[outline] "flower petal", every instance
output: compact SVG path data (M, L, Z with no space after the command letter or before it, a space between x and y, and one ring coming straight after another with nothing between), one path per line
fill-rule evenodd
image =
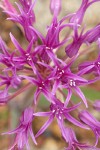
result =
M54 118L54 115L51 115L50 117L41 128L37 133L35 136L36 137L37 137L43 133L48 127L52 122Z

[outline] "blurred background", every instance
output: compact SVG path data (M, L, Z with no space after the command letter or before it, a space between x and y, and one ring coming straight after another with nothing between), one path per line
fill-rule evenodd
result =
M1 106L0 109L0 133L16 128L17 125L19 120L19 117L24 108L28 106L32 100L34 92L34 88L29 88L26 92L21 94L15 98L7 105L9 106ZM61 150L65 149L62 147L66 147L66 144L62 138L61 135L59 128L57 124L55 119L54 121L50 127L45 131L43 135L42 135L37 139L38 145L37 147L34 146L31 140L30 139L31 146L31 150ZM11 41L9 37L9 33L12 32L12 33L24 48L27 46L27 41L26 43L21 29L19 25L5 19L8 17L3 13L1 9L0 10L0 35L6 43L8 47L12 50L14 49L14 46ZM46 27L50 24L52 17L49 10L49 1L51 0L38 0L36 6L35 5L36 22L35 27L45 35L46 31ZM84 19L84 23L85 23L87 27L86 29L90 29L91 28L97 24L100 23L100 3L94 3L88 10L85 15ZM67 14L74 12L78 9L81 3L81 0L62 0L62 10L60 16L59 14L59 19ZM92 101L99 99L100 99L100 82L97 82L97 83L82 89L86 97ZM94 140L95 139L93 133L90 131L86 131L82 129L80 129L74 126L72 126L74 129L76 133L78 139L82 142L86 142L88 141L91 145ZM98 47L94 45L92 45L91 50L94 49L88 54L87 52L87 55L83 55L77 60L75 65L77 65L81 60L81 62L85 60L91 60L95 59L97 55L97 51ZM13 136L2 136L1 134L0 139L0 150L8 150L8 146L10 146L11 142L14 138ZM47 119L48 118L44 118L40 117L41 118L36 118L33 125L34 131L35 134L44 123ZM48 111L49 105L43 96L41 96L41 101L37 110L40 111ZM100 120L100 114L93 110L92 109L91 104L90 107L90 112ZM59 57L61 57L63 51L59 51ZM14 4L15 0L9 0ZM77 100L77 98L73 96L72 99ZM70 126L72 124L70 124L66 122L66 124ZM100 147L100 144L98 144L98 147Z

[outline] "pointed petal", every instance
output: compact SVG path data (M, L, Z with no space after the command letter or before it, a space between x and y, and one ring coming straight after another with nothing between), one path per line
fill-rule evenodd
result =
M79 87L74 87L74 88L76 92L80 97L83 101L86 107L88 107L87 101L83 93Z
M16 2L15 3L19 10L20 14L23 14L24 12L21 6Z
M52 115L51 114L51 112L38 112L33 114L35 115L33 116L44 116L44 117Z
M41 128L37 133L35 136L36 137L37 137L43 133L48 127L52 122L54 118L54 115L51 115L50 117Z
M66 73L67 77L70 79L72 79L83 82L89 82L87 80L75 74L71 73Z
M80 112L79 117L82 121L83 122L89 126L95 129L97 128L98 130L100 127L100 123L92 114L91 115L88 111L84 110Z
M81 102L73 106L69 107L67 107L64 111L64 113L67 113L76 109L80 106Z
M72 93L71 89L68 89L68 92L67 97L64 103L64 106L67 106L71 98L72 94Z
M32 29L37 35L41 40L44 44L45 42L45 40L42 34L34 28L31 26L30 25L30 29Z
M29 44L28 48L27 49L27 53L30 53L32 49L34 38L33 38Z
M51 70L53 69L51 66L43 62L37 62L37 63L42 65L47 68Z
M10 32L10 37L13 43L17 49L18 51L19 49L19 52L23 55L25 52L24 51L18 42L12 34Z
M28 14L30 14L33 9L35 5L37 0L34 0L32 4L31 5L30 10L29 8ZM34 20L35 20L35 19L34 18Z
M90 70L95 66L93 65L89 65L91 66L86 67L78 72L77 75L79 75L79 76L84 74Z
M37 89L34 94L34 103L36 104L37 103L37 99L39 95L41 92L39 89Z
M68 141L65 129L63 120L61 120L57 119L58 124L60 128L62 135L66 141Z
M21 77L29 81L34 84L37 84L38 83L36 79L32 77L30 77L23 75L19 75L19 77Z
M2 49L3 53L7 55L8 57L9 55L9 54L7 50L8 49L6 45L0 36L0 48Z
M37 143L34 135L32 129L32 127L29 127L29 132L34 143L37 145Z
M64 114L64 115L68 121L77 126L81 128L88 129L89 129L89 128L74 118L69 114L67 113L68 114Z
M56 80L53 85L52 92L53 95L55 95L60 83L59 80Z
M15 129L16 130L9 131L5 133L2 133L2 135L9 134L14 134L18 132L23 130L23 126L22 128L21 125L20 126Z

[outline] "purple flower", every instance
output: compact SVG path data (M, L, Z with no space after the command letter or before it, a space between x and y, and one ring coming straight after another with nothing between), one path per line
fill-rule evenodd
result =
M46 122L37 133L35 136L36 137L37 137L44 132L47 128L52 122L54 119L54 117L56 117L58 124L60 128L61 129L64 123L64 118L65 118L70 122L75 125L79 127L87 129L87 127L85 126L80 122L70 115L70 112L76 109L80 104L80 103L71 107L66 108L65 106L64 108L64 103L63 103L54 97L52 97L54 101L54 103L50 105L50 111L48 112L38 112L33 115L36 116L48 116L49 118Z
M80 113L78 108L81 103L75 104L72 102L71 98L74 93L81 98L87 108L88 106L87 100L80 87L93 83L100 80L100 52L96 60L79 64L79 71L77 71L77 68L73 68L72 64L76 62L77 57L80 56L79 50L83 44L87 44L87 46L94 42L98 42L100 48L100 24L91 29L84 33L85 26L81 29L82 22L86 11L89 6L96 2L100 1L100 0L83 0L80 7L76 13L70 14L65 16L60 20L58 20L58 16L61 10L61 0L50 0L50 10L53 15L51 23L47 28L46 36L41 34L38 30L33 27L33 25L35 22L35 15L33 9L37 0L19 0L19 3L16 3L17 8L14 8L12 4L7 0L3 0L0 4L0 6L9 17L8 19L18 23L23 27L25 34L25 38L28 42L28 45L26 49L22 48L21 46L14 36L10 32L10 37L15 47L13 52L9 49L0 37L0 63L1 67L0 82L0 106L5 104L14 97L28 89L32 84L36 90L33 93L33 98L35 103L36 104L32 106L36 109L36 108L40 99L38 99L41 93L50 104L49 111L45 112L36 112L34 113L32 108L26 108L23 113L20 119L20 123L18 127L14 130L4 134L17 134L13 144L9 150L15 149L16 146L21 150L26 146L26 150L30 150L28 139L30 135L35 144L37 144L35 138L42 134L53 121L55 117L56 119L62 135L65 140L68 144L67 150L73 150L80 149L89 150L93 149L97 150L96 146L98 142L100 135L100 122L95 119L89 112L84 110ZM70 122L78 127L86 129L92 129L96 137L96 141L95 146L90 146L84 143L83 144L78 141L74 132L71 128L65 127L65 121ZM32 129L32 122L34 118L39 116L48 117L48 120L44 124L34 136ZM17 89L23 80L25 80L28 82L25 86L22 84L20 89L10 96L10 92L13 89ZM65 52L66 52L65 56L61 58L58 54L58 50L62 50L65 45ZM96 76L91 80L90 80L84 75L89 73L95 73ZM61 39L60 35L67 30L64 29L69 27L69 31L65 33L64 39ZM99 111L99 101L95 101L94 107ZM76 120L72 112L76 110L79 114ZM67 42L72 39L71 43ZM69 58L66 57L66 53Z
M88 104L87 106L87 101L83 93L79 87L80 86L85 85L89 82L87 80L81 77L79 73L75 74L71 72L70 68L71 64L75 61L74 60L67 65L63 63L62 64L64 65L62 65L58 63L56 65L57 68L55 68L55 73L53 78L52 76L52 80L54 78L56 82L55 83L52 91L55 95L55 93L58 88L58 87L62 89L67 89L68 93L65 103L66 107L67 106L71 98L73 91L74 90L79 96L83 101L87 108Z
M96 26L92 29L88 30L85 34L86 38L85 37L85 42L90 44L91 43L95 42L99 39L97 38L100 38L100 24Z
M85 62L79 65L79 70L83 70L84 69L88 71L85 72L86 74L94 72L96 75L100 75L100 53L98 57L96 60L92 61ZM87 70L87 68L89 68L90 66L90 69Z
M12 20L12 21L20 23L23 27L25 32L25 35L28 41L32 41L31 40L34 36L34 43L37 39L37 37L35 33L31 30L30 26L32 26L35 21L35 15L32 9L33 9L33 8L35 4L36 0L34 0L34 2L31 1L33 0L24 1L20 0L20 2L22 6L22 8L17 2L16 4L19 10L19 12L14 9L13 8L12 4L8 3L10 2L5 2L4 0L4 6L3 8L6 14L7 13L10 17L8 19ZM5 9L5 8L6 5L6 8L9 8L7 9ZM13 9L10 9L11 8Z
M81 120L83 122L91 128L94 133L96 137L96 141L95 145L97 145L99 137L100 137L100 122L95 119L89 112L84 110L85 111L82 111L79 115L79 117Z
M86 34L83 34L84 29L84 27L79 35L78 30L78 26L76 25L75 24L73 30L74 28L74 34L72 43L67 46L66 45L65 51L68 57L72 57L76 55L77 55L78 52L81 46L84 42L86 37Z
M55 50L62 46L69 41L70 38L71 40L71 37L65 38L61 41L59 39L60 32L65 28L67 27L72 28L74 25L74 23L70 23L62 24L64 22L65 18L61 19L63 20L57 21L57 19L55 16L52 21L50 26L48 26L47 31L47 33L45 37L38 31L35 29L33 28L35 27L30 27L36 34L40 39L42 43L40 46L41 51L40 56L44 62L45 61L46 63L50 62L50 59L54 61L56 59Z
M20 56L16 57L14 57L14 61L21 64L19 65L21 66L25 66L23 65L27 64L32 67L32 68L35 74L36 72L35 64L34 64L36 61L36 57L35 56L37 53L38 49L35 49L33 53L32 49L33 50L32 46L33 48L33 38L31 41L28 46L26 50L23 49L14 37L10 32L10 36L12 41L19 52L20 54Z
M52 15L53 13L55 17L56 16L60 13L61 9L61 0L50 0L50 8Z
M87 32L83 34L84 28L81 32L79 36L78 31L78 27L74 27L74 34L72 43L67 46L66 45L65 51L68 57L72 57L76 55L77 54L79 50L82 45L82 44L87 43L85 44L96 42L98 39L99 41L100 35L100 25L98 25L92 29L87 31ZM74 24L73 26L75 26Z
M96 100L93 105L94 108L98 111L100 111L100 100Z
M0 75L0 86L3 87L3 90L0 91L0 104L4 104L8 102L9 98L9 90L10 88L14 88L17 89L21 82L21 81L20 77L16 74L14 74L11 76L9 76L7 72L3 72L5 73L2 75Z
M91 146L90 146L84 143L80 143L77 139L74 131L70 128L65 128L63 125L62 131L62 135L65 140L68 144L68 147L64 149L69 150L77 150L75 149L79 150L81 149L84 150L82 149L86 150L88 149L89 150L91 148L96 148Z
M36 105L37 99L38 97L41 92L43 93L43 94L47 99L47 100L51 102L52 101L51 96L52 98L53 94L50 89L51 89L51 83L49 79L50 77L49 75L48 78L44 79L40 74L39 72L35 72L37 73L37 79L33 78L35 77L30 77L22 75L19 76L21 77L28 80L29 81L34 85L36 85L37 88L34 94L34 101Z
M79 36L78 31L78 27L77 25L81 24L83 20L83 18L88 7L95 2L96 2L100 1L100 0L94 0L91 2L88 1L90 0L82 0L82 2L81 6L78 11L77 11L75 15L74 14L70 20L71 23L74 23L73 29L74 31L73 42L66 47L65 50L68 57L72 57L76 55L78 52L80 48L83 43L91 43L97 40L100 36L100 25L97 26L89 31L88 31L84 34L83 35L84 28L81 32Z
M17 88L18 86L21 82L21 81L20 77L15 74L11 76L8 75L8 73L5 73L5 75L0 75L1 82L0 83L1 86L6 85L6 87L12 86L13 88Z
M63 88L67 89L68 90L68 94L65 102L65 105L68 105L68 103L71 98L72 92L73 94L72 90L74 90L77 94L83 101L86 107L88 107L87 101L83 93L79 87L80 86L87 84L87 81L79 77L79 80L78 77L79 76L75 76L73 74L74 78L74 79L72 78L68 78L68 79L67 83L61 86ZM77 77L76 80L75 77L76 77Z
M74 23L67 23L61 24L64 22L65 18L63 18L59 21L58 22L56 17L54 17L52 21L50 26L48 26L47 35L46 33L46 38L44 39L44 43L46 46L46 47L55 49L56 48L60 47L61 46L67 42L70 38L65 38L64 40L60 41L59 39L59 35L62 30L67 27L72 28L74 25Z
M17 13L16 10L11 3L11 2L8 1L10 0L3 0L0 4L1 4L0 7L4 9L5 11L9 11L16 14Z
M34 143L37 144L37 143L34 136L32 129L32 122L34 118L33 115L33 109L31 108L26 108L23 113L20 119L20 123L19 125L15 130L7 132L8 133L2 133L5 134L16 134L16 137L13 144L9 150L15 149L14 148L17 144L18 149L21 150L25 147L23 146L26 146L27 150L31 150L30 149L28 141L29 135L30 135Z
M100 0L91 0L93 1L87 0L82 0L81 6L80 7L76 13L74 14L76 15L73 15L70 21L70 22L74 22L78 24L81 24L83 20L85 13L88 7L92 5L91 4L95 3L96 2L100 1Z
M17 69L18 70L21 70L22 68L22 67L21 63L14 60L15 56L14 57L15 53L15 50L14 52L10 54L9 51L8 47L6 45L2 39L0 36L0 47L2 51L2 53L0 53L0 63L5 64L3 65L7 65L5 66L7 67L2 70L7 72L8 71L12 71L14 75L15 74L16 74Z

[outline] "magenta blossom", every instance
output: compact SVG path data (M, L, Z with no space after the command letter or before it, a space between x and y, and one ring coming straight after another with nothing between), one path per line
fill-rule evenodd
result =
M65 105L69 105L68 104L71 98L73 91L72 93L73 89L77 94L83 101L86 106L87 107L88 107L86 98L85 97L83 93L79 87L83 85L85 85L89 82L88 81L80 76L80 73L84 71L83 70L80 72L76 74L72 73L70 69L71 64L75 61L73 60L72 62L67 65L63 63L63 65L59 63L56 63L55 73L53 77L52 76L52 80L53 78L55 79L55 83L53 87L52 91L55 95L55 93L58 87L62 89L67 89L68 93L65 103Z
M94 133L96 137L96 141L95 145L97 145L99 137L100 137L100 122L95 119L89 112L84 110L85 111L82 111L79 115L79 117L81 120L83 122L91 128Z
M12 88L13 88L17 89L21 82L21 80L16 74L11 76L11 78L6 72L5 75L0 75L0 85L1 87L5 86L5 88L4 89L0 91L0 104L5 103L7 103L9 99L9 89Z
M17 14L17 12L13 5L12 4L9 0L2 0L0 4L0 7L4 9L4 11L9 11L13 13Z
M85 34L86 37L85 40L86 43L92 43L98 40L99 37L100 39L100 24L96 26L92 29L88 30Z
M76 15L73 15L70 21L70 22L74 22L78 24L82 24L83 19L86 11L89 6L92 6L90 5L96 2L100 1L100 0L91 0L93 1L89 0L82 0L81 6L80 7L75 14Z
M34 41L38 40L37 39L37 38L36 34L30 29L30 25L31 27L35 21L35 15L33 11L33 8L36 0L34 0L34 2L31 1L33 0L24 1L20 0L20 2L22 6L22 8L17 2L16 4L18 8L19 12L17 10L13 9L13 7L11 3L9 2L4 1L4 3L2 0L2 6L6 14L10 16L8 19L12 20L12 21L20 23L23 27L25 32L26 37L28 41L32 41L31 40L34 36ZM4 4L4 8L3 6ZM6 8L8 9L5 9Z
M25 109L20 119L20 124L15 130L7 132L8 133L2 133L5 134L16 134L16 137L13 144L9 150L13 150L16 145L17 145L18 149L21 150L26 146L27 150L30 150L29 143L28 144L28 139L29 135L30 135L34 143L37 144L37 143L34 136L32 129L32 122L34 118L33 115L33 110L32 108L29 108Z
M71 107L66 108L65 106L64 108L64 103L63 103L59 100L54 97L52 97L54 101L54 104L51 104L50 107L50 111L48 112L38 112L33 115L38 116L48 116L49 118L46 122L37 133L35 136L36 137L37 137L43 133L52 122L54 119L54 117L56 117L59 127L62 128L64 121L65 118L70 122L75 125L79 127L87 129L87 127L85 126L80 122L76 119L70 115L70 112L76 109L80 104L75 105Z
M94 147L98 144L98 140L100 136L100 122L95 119L89 112L84 110L84 107L80 107L81 103L76 102L76 105L74 101L73 95L80 97L87 108L88 106L88 100L80 88L100 81L100 51L98 54L97 59L89 62L85 62L81 64L77 60L83 53L84 58L88 58L84 54L89 53L90 45L94 42L100 46L100 24L85 32L86 24L84 25L82 24L85 13L92 4L96 2L100 2L100 0L83 0L80 7L76 13L70 14L64 16L59 20L58 16L61 10L62 6L61 7L62 0L50 0L50 9L52 17L51 23L47 27L46 29L42 30L42 34L38 29L34 28L37 26L38 22L36 22L34 10L33 10L37 0L19 0L19 2L15 3L15 7L7 0L2 0L0 6L4 11L7 15L9 20L11 20L15 23L18 23L20 29L24 32L25 42L24 49L21 45L11 33L10 34L11 41L15 46L14 50L9 49L6 45L4 41L0 37L0 105L7 104L11 99L16 97L20 94L26 92L30 86L33 90L33 101L32 108L30 107L25 109L20 119L20 123L18 127L14 130L5 134L16 134L16 136L13 144L9 150L14 150L18 147L18 150L22 150L26 147L27 150L30 150L28 139L30 135L35 144L37 144L35 139L42 134L53 121L55 118L56 120L61 132L61 134L68 146L65 150L76 150L80 149L87 150L97 150L98 148ZM69 122L77 127L87 129L91 129L94 133L96 138L96 142L93 146L89 146L87 142L87 144L79 142L76 137L75 133L72 129L65 126L65 122ZM32 129L32 122L34 118L40 116L49 118L34 136ZM45 97L49 104L49 109L45 112L33 112L33 110L38 110L37 107L40 100L42 101L41 94ZM99 111L99 101L95 101L94 107ZM79 52L85 43L89 49ZM89 79L89 74L90 72L93 78ZM59 50L62 53L59 56ZM30 103L30 99L28 99L29 105ZM44 30L47 32L44 35ZM41 12L38 13L42 16ZM26 99L23 101L26 103ZM13 92L13 95L10 93ZM25 47L27 43L27 47Z
M90 67L90 69L86 71L86 75L88 73L92 73L93 72L98 76L100 76L100 53L98 57L96 60L92 61L85 62L79 65L79 70L81 70L86 69Z
M76 26L74 26L74 34L72 43L67 46L66 45L65 51L68 57L72 57L76 55L78 52L81 46L84 42L86 35L83 35L83 31L84 31L83 29L79 35L78 31L78 27Z
M6 87L9 87L10 86L14 88L17 88L21 82L21 81L20 77L15 74L16 75L9 76L6 72L4 76L2 75L0 75L1 82L0 83L1 86L6 85Z
M84 143L80 143L77 139L74 131L72 130L74 129L68 128L63 127L62 132L63 137L68 144L68 147L64 149L67 150L81 150L79 149L85 150L89 150L89 149L93 150L94 149L95 150L95 147L90 146Z
M35 104L36 104L38 96L39 96L41 92L42 92L44 96L45 96L47 100L51 102L52 100L52 98L51 98L53 95L54 94L50 91L51 87L51 82L49 78L51 77L49 75L47 79L43 79L43 77L39 74L41 73L37 72L37 79L33 78L34 77L29 77L22 75L19 77L23 77L21 78L26 79L34 85L38 86L37 87L37 88L34 94L34 100Z
M69 41L70 38L71 40L71 37L67 38L65 38L61 41L60 42L59 36L61 32L63 29L68 27L71 28L74 26L74 23L70 23L62 24L64 22L65 18L59 21L58 22L57 17L54 17L50 25L49 27L48 25L47 32L47 33L45 37L33 27L30 27L37 35L40 39L42 43L39 48L40 53L40 57L43 58L41 59L47 63L51 62L50 61L50 59L54 61L55 61L56 57L54 51L56 50L62 46Z
M36 73L36 69L34 64L36 60L35 56L37 53L37 49L36 51L35 49L33 53L33 48L32 49L34 39L32 39L28 46L26 50L23 49L18 42L10 32L10 36L12 41L19 52L20 54L20 56L14 57L14 61L18 63L22 66L25 66L23 65L27 64L32 67L32 68L34 72L35 73Z
M0 47L2 51L2 53L0 53L0 63L1 63L7 67L2 70L6 72L8 71L12 71L14 75L15 74L16 74L17 69L18 70L21 70L23 66L20 62L14 60L15 56L15 52L16 54L15 50L13 53L8 52L10 51L3 40L2 39L1 37L0 40Z

